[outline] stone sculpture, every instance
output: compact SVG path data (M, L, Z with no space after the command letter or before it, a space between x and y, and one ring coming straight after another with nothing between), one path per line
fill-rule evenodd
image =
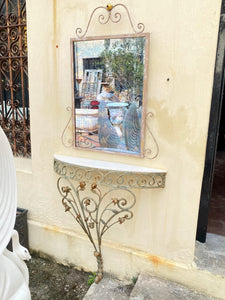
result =
M126 113L123 124L123 132L126 148L130 151L139 153L140 151L141 128L141 121L139 116L137 106L133 103L132 103Z
M16 216L17 198L16 175L14 164L13 155L8 140L0 126L0 300L30 300L31 297L28 285L29 279L28 270L23 260L30 259L30 255L27 249L20 245L17 231L13 230ZM6 249L11 237L12 237L13 252Z
M116 130L113 126L109 120L107 113L106 103L103 101L102 101L99 106L99 112L98 123L99 127L98 132L100 147L103 148L117 148L119 147L121 142L120 139L120 138Z
M98 132L99 142L101 148L111 148L123 150L127 150L134 153L140 153L141 139L141 120L139 116L139 112L136 105L132 103L129 108L126 112L123 122L123 132L121 136L116 129L111 123L108 116L107 111L106 102L102 101L99 106L99 110L98 125L99 127Z

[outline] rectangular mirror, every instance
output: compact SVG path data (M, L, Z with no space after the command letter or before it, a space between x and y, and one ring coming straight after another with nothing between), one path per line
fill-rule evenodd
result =
M73 78L73 123L75 139L75 147L86 149L100 150L130 154L142 156L144 144L144 124L145 100L147 77L148 62L149 36L147 33L134 36L130 35L122 36L94 37L83 40L71 39L72 56Z

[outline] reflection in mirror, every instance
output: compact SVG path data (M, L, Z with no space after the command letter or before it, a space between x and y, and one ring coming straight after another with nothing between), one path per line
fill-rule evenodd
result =
M132 154L141 155L143 144L143 130L144 126L143 117L144 93L145 87L147 63L147 53L146 49L148 42L148 35L144 34L134 37L128 36L124 37L92 38L88 40L76 41L72 39L73 63L74 113L75 135L75 147L86 148Z

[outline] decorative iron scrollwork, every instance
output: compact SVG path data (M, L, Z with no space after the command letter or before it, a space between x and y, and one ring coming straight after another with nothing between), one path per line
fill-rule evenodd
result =
M65 136L70 123L72 119L72 108L68 106L66 109L66 110L70 112L69 120L68 121L62 133L61 138L62 143L65 147L69 148L73 146L74 140L71 138L70 138L66 141L64 140L66 140Z
M59 176L57 183L57 187L62 199L62 203L66 212L70 213L83 230L87 236L94 248L94 255L97 260L98 269L96 279L97 284L103 276L102 240L103 236L110 228L116 224L122 224L126 221L132 219L133 215L132 209L136 202L136 198L135 193L130 190L133 188L164 188L166 172L162 171L154 172L143 172L138 173L134 172L116 171L112 171L105 169L101 169L80 165L73 163L67 163L56 158L54 160L54 170ZM104 191L100 189L100 185L108 187Z
M145 126L147 130L147 132L153 140L155 151L148 147L143 150L143 156L148 159L155 159L159 154L159 145L150 128L149 121L154 115L152 112L148 112L145 116ZM71 139L71 137L66 140L65 136L72 118L72 108L70 107L65 108L70 112L70 116L68 121L63 131L61 138L62 143L65 147L69 148L73 146L74 144L75 137ZM82 143L82 148L86 148L91 149L93 144L93 142L92 138L88 136L84 136L77 134L77 143L80 147Z
M106 7L102 6L100 6L94 9L91 15L87 25L86 29L83 34L83 30L80 27L76 29L76 34L79 39L84 39L88 31L92 18L96 11L101 10L105 11L103 15L103 13L98 16L98 22L103 25L108 23L111 19L111 22L116 23L120 22L122 17L121 13L118 11L116 11L117 8L122 7L124 8L126 12L131 26L135 34L139 34L143 32L144 32L145 27L143 23L138 23L136 27L134 26L130 16L130 14L127 8L124 4L118 4L114 5L108 4Z
M26 5L25 0L17 1L12 1L6 0L1 4L0 11L0 88L2 92L0 94L0 124L9 139L14 155L20 156L31 157L30 128L28 84L27 59L27 44L26 21Z
M99 184L112 187L129 188L139 188L143 189L156 188L164 188L165 184L165 173L150 173L142 172L138 173L130 172L126 172L120 171L118 175L118 171L111 171L88 167L84 167L77 165L73 165L65 163L60 161L55 158L54 161L54 169L57 174L63 177L65 177L71 180L80 181L89 181L96 182L96 184Z
M103 265L102 250L101 248L103 235L115 224L121 224L133 217L133 213L131 210L136 202L135 194L131 191L125 188L113 188L103 194L97 184L93 183L88 185L85 181L81 181L76 188L68 178L66 180L68 185L62 185L63 177L59 177L57 184L58 190L62 197L62 203L66 212L70 213L86 234L88 238L93 246L98 268L95 280L96 284L103 278ZM119 191L120 195L123 190L123 197L115 197L114 194ZM86 191L90 191L91 195L87 196Z
M159 146L156 139L155 138L151 130L148 121L149 123L149 119L153 117L155 115L151 112L148 112L145 117L145 123L147 131L147 132L151 137L155 145L155 151L154 151L150 148L145 148L144 150L144 154L143 156L149 159L153 159L157 157L159 153Z

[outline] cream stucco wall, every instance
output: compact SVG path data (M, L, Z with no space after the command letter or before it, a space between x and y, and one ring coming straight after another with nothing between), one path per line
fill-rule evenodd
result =
M132 0L121 0L129 9L134 22L143 22L146 27L146 32L150 32L150 49L147 109L156 115L151 121L151 128L157 138L160 148L160 154L156 159L152 160L77 150L66 148L62 145L60 137L69 117L66 107L71 105L71 77L70 38L75 36L76 27L85 28L91 13L96 6L107 5L107 1L49 0L27 0L27 6L29 69L29 89L30 99L32 156L32 160L16 159L19 194L19 205L29 210L30 246L54 256L60 261L73 263L87 269L96 270L95 262L90 253L92 250L78 225L64 212L56 186L57 175L53 172L53 157L54 153L111 161L164 169L168 171L165 190L145 190L137 192L137 203L134 209L134 218L121 226L117 226L105 235L105 270L119 274L122 269L124 276L129 276L140 271L141 266L131 255L136 251L142 251L146 254L159 256L178 264L190 265L193 260L198 209L203 171L212 88L221 0L170 0L166 1ZM88 35L101 35L131 33L131 29L125 16L119 25L97 25L94 21ZM146 134L147 144L151 145L151 138ZM121 263L115 264L122 258Z

